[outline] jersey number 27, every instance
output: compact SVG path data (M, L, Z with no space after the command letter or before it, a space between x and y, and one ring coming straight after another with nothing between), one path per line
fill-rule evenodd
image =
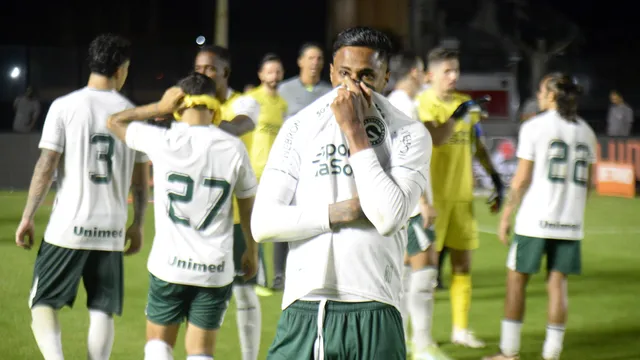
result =
M565 183L567 180L568 166L573 166L573 172L571 180L575 185L586 187L588 180L588 169L589 147L583 143L577 143L574 150L576 155L573 164L568 164L569 145L563 141L559 140L553 140L549 145L550 156L549 161L548 177L551 182L558 183Z
M209 178L204 178L202 182L199 186L203 186L211 188L217 188L221 190L221 194L211 203L207 205L207 211L204 217L196 223L192 223L192 219L177 213L173 205L174 202L188 203L193 200L193 196L195 184L194 180L189 176L185 174L175 173L169 173L167 177L168 182L173 183L178 183L184 185L185 189L184 193L179 193L171 191L168 192L169 204L168 215L173 222L179 224L192 227L199 231L206 229L211 223L229 197L231 186L227 181L219 179Z

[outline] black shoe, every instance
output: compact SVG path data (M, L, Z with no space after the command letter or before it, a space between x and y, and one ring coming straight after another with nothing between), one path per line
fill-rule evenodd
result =
M284 289L284 277L280 275L279 276L275 276L272 283L272 290L279 291L283 291Z

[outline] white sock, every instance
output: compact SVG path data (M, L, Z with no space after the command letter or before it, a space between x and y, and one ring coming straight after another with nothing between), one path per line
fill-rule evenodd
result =
M57 311L50 307L46 306L36 306L31 309L32 317L32 330L39 348L45 360L64 360L61 338L61 330L57 315Z
M214 359L213 356L205 355L188 355L187 358L187 360L212 360Z
M237 309L237 325L239 334L242 356L242 360L256 360L259 354L261 331L261 311L259 299L252 285L233 285L233 293L236 301Z
M543 346L543 358L546 360L555 360L559 359L563 346L563 342L565 330L565 326L561 324L551 324L547 325L545 342Z
M520 350L522 322L515 321L511 320L503 319L501 325L501 330L500 349L503 355L508 356L514 356L518 355Z
M173 360L172 349L168 344L161 340L157 339L153 339L148 341L145 346L144 351L144 360Z
M404 334L407 341L409 338L408 327L409 321L408 298L410 282L411 268L410 266L405 265L403 269L402 278L402 291L400 299L400 312L402 317Z
M437 276L437 269L432 267L428 267L421 270L413 272L411 276L408 298L408 304L413 334L413 341L416 348L420 352L434 343L431 334L434 304L434 290L436 286Z
M114 321L113 317L99 310L93 310L89 310L90 323L88 335L88 360L109 360L114 340Z

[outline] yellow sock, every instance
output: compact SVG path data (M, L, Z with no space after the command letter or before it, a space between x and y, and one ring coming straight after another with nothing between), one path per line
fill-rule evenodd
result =
M450 298L452 309L452 321L454 329L468 329L468 324L469 314L471 299L471 278L470 274L453 274L450 289Z

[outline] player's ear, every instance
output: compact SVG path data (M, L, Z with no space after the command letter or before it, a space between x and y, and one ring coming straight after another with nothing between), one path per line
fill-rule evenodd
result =
M230 68L229 66L225 66L223 74L224 78L227 79L230 77Z

